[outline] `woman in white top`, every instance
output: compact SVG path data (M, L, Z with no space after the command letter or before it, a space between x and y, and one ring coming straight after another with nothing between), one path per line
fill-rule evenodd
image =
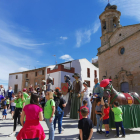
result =
M16 98L14 93L12 93L11 101L11 105L10 108L11 106L11 111L12 119L13 121L13 117L15 109L16 103L12 102L12 100L14 100Z
M83 91L82 92L83 96L82 105L83 107L83 102L85 99L88 103L87 107L89 108L89 113L88 117L90 120L91 114L91 106L90 97L88 91L88 86L87 88L88 85L85 81L83 84L84 88L85 87Z

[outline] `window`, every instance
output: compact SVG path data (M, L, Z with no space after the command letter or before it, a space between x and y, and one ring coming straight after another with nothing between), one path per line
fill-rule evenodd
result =
M53 84L51 85L54 85L54 77L53 80Z
M37 72L35 72L35 76L37 77Z
M28 78L28 74L26 74L25 77Z
M120 47L118 51L119 51L119 55L123 55L125 53L125 49L122 45L122 47Z
M44 75L44 70L42 70L42 75Z
M90 77L90 68L87 68L87 77L91 78Z
M26 80L25 85L25 87L28 87L28 82Z
M90 81L85 80L85 81L88 85L89 88L90 86Z
M123 55L125 51L125 48L121 48L120 53L121 54Z
M16 75L16 79L18 79L18 75Z
M97 70L94 70L94 78L97 78Z

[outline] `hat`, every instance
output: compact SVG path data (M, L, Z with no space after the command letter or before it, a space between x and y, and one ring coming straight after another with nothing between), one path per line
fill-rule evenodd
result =
M88 86L87 82L84 82L82 83Z
M101 81L100 86L101 87L106 87L110 82L110 80L109 79L105 79Z
M27 91L27 89L25 88L23 88L23 92Z
M49 77L46 79L53 80L53 78L51 77Z
M70 80L70 76L68 75L63 76Z
M43 80L41 81L46 83L46 80Z
M73 77L77 77L80 78L79 74L77 73L73 73L75 74L71 76Z

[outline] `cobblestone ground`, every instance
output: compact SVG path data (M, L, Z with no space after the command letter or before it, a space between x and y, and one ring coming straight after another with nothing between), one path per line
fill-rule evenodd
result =
M78 135L79 130L78 132L77 126L78 120L72 120L67 117L63 119L63 127L64 129L63 134L58 134L58 129L56 129L55 134L55 140L77 140L75 139L79 136ZM2 115L0 117L0 140L16 140L16 136L21 128L22 127L18 125L17 127L16 134L15 136L9 137L7 136L12 132L13 128L13 120L11 120L11 116L10 113L8 113L7 118L7 120L3 120L2 122ZM136 128L138 129L134 129L126 130L126 140L140 140L140 128ZM110 132L110 136L107 138L103 135L105 134L97 134L96 132L96 128L94 128L94 131L92 139L96 140L100 140L109 139L115 140L117 138L114 138L115 132L115 130L113 130ZM45 134L46 134L46 140L48 139L48 129L44 121L42 121L41 124L43 126ZM0 113L1 115L2 113L0 111ZM123 139L125 138L121 138L119 139Z

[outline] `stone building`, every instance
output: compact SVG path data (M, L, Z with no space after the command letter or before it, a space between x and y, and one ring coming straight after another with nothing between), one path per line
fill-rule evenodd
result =
M108 4L105 8L104 12L99 16L101 23L102 32L101 41L101 46L98 50L98 56L99 70L100 82L103 78L107 78L111 77L114 88L119 91L128 92L132 92L132 91L136 92L140 94L140 24L131 25L125 26L121 26L120 21L121 12L117 10L117 6L116 5L112 5L108 3Z

